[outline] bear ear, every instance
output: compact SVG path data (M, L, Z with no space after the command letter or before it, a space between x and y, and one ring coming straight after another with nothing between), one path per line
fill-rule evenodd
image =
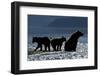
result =
M81 32L79 30L76 32Z

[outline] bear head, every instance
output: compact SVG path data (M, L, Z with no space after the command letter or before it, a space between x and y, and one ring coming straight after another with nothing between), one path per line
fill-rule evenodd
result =
M76 33L78 37L85 35L84 34L78 30Z

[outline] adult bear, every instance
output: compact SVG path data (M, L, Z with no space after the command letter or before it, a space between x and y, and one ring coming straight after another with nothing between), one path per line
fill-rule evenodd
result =
M79 37L83 36L83 33L79 31L78 31L74 33L73 33L69 39L69 40L65 42L65 48L64 46L65 51L76 51L77 44Z
M32 42L33 44L34 42L38 43L37 48L36 46L35 52L39 47L41 51L43 50L42 46L44 45L45 51L47 51L47 48L50 52L50 39L47 37L33 37Z
M61 49L62 45L65 40L66 42L66 38L62 37L63 38L56 38L51 40L51 44L54 51L62 50Z

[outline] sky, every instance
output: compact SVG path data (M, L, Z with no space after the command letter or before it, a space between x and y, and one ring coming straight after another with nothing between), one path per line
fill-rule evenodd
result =
M47 15L49 16L45 15L28 15L28 35L45 35L49 34L56 35L70 34L78 30L84 33L85 34L87 34L87 27L88 25L87 26L88 20L88 18L86 17L79 17L71 16L73 17L69 16L51 16Z

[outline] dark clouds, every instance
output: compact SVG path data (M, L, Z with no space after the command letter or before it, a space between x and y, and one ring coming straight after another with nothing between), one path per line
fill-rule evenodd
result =
M77 30L79 30L85 33L87 33L87 24L88 18L86 17L73 17L65 16L67 17L63 16L49 16L35 15L28 15L28 34L32 34L36 33L39 34L43 34L56 33L57 34L62 33L66 33L73 32Z

